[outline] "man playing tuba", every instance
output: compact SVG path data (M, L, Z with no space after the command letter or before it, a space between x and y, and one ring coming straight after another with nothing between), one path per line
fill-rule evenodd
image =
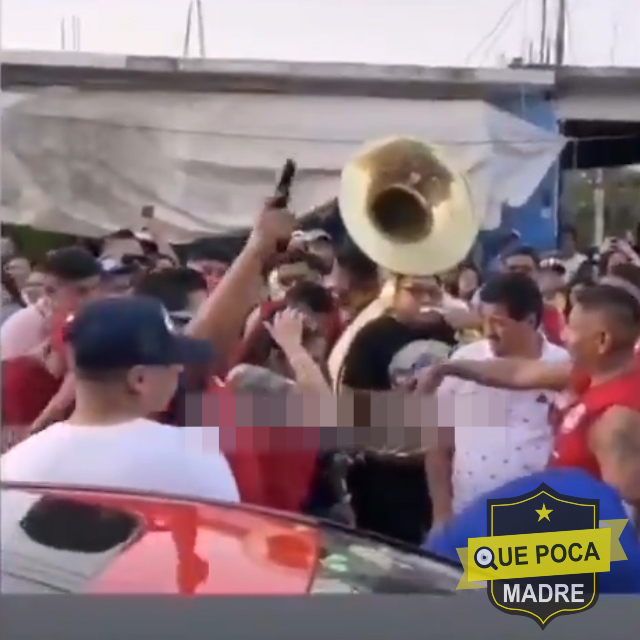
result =
M406 398L398 389L416 368L446 357L457 341L455 330L445 321L443 313L443 289L437 275L457 264L469 251L479 228L465 180L450 170L441 157L441 152L410 138L393 138L368 146L344 168L338 205L344 224L353 241L387 274L379 295L350 321L328 360L334 391L350 401L352 413L346 418L354 429L357 454L349 473L348 482L358 527L412 543L419 543L431 520L431 509L424 465L423 418L418 412L408 416Z

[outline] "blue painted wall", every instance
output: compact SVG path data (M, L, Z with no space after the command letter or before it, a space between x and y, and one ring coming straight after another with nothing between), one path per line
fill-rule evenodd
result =
M557 228L557 182L559 169L556 162L527 202L523 206L516 208L504 207L501 227L506 229L513 228L520 232L523 242L532 246L541 251L553 250L556 246ZM558 132L558 123L552 104L541 97L533 96L519 96L512 99L494 103L496 106L548 131Z

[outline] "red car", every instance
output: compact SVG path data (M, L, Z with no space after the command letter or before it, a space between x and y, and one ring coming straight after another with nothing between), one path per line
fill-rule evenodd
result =
M326 522L246 506L202 502L158 495L13 483L1 483L2 537L0 547L1 592L7 594L81 593L102 594L269 595L361 593L430 593L455 594L463 569L417 550Z

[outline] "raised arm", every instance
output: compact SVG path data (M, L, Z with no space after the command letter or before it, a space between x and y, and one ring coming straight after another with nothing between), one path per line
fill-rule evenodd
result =
M221 361L226 361L240 336L248 315L258 301L258 295L262 282L262 271L265 260L272 256L281 241L288 241L295 227L295 220L292 214L286 211L268 207L259 215L249 240L240 254L187 328L187 332L190 336L213 341Z

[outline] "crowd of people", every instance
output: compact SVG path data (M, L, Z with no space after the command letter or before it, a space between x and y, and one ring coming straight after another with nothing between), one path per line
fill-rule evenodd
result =
M35 266L3 236L1 351L2 363L2 480L129 489L251 504L328 518L456 558L456 533L485 496L540 473L570 473L617 495L632 521L640 505L640 261L635 240L611 237L597 250L580 253L575 228L563 228L559 252L542 257L513 233L497 256L482 266L466 260L448 273L426 276L384 273L348 236L337 239L320 229L300 231L291 212L268 205L257 216L248 241L236 256L204 238L191 244L183 256L146 220L146 235L122 229L90 247L78 244L56 249ZM384 309L366 323L357 324L363 310L384 297Z

